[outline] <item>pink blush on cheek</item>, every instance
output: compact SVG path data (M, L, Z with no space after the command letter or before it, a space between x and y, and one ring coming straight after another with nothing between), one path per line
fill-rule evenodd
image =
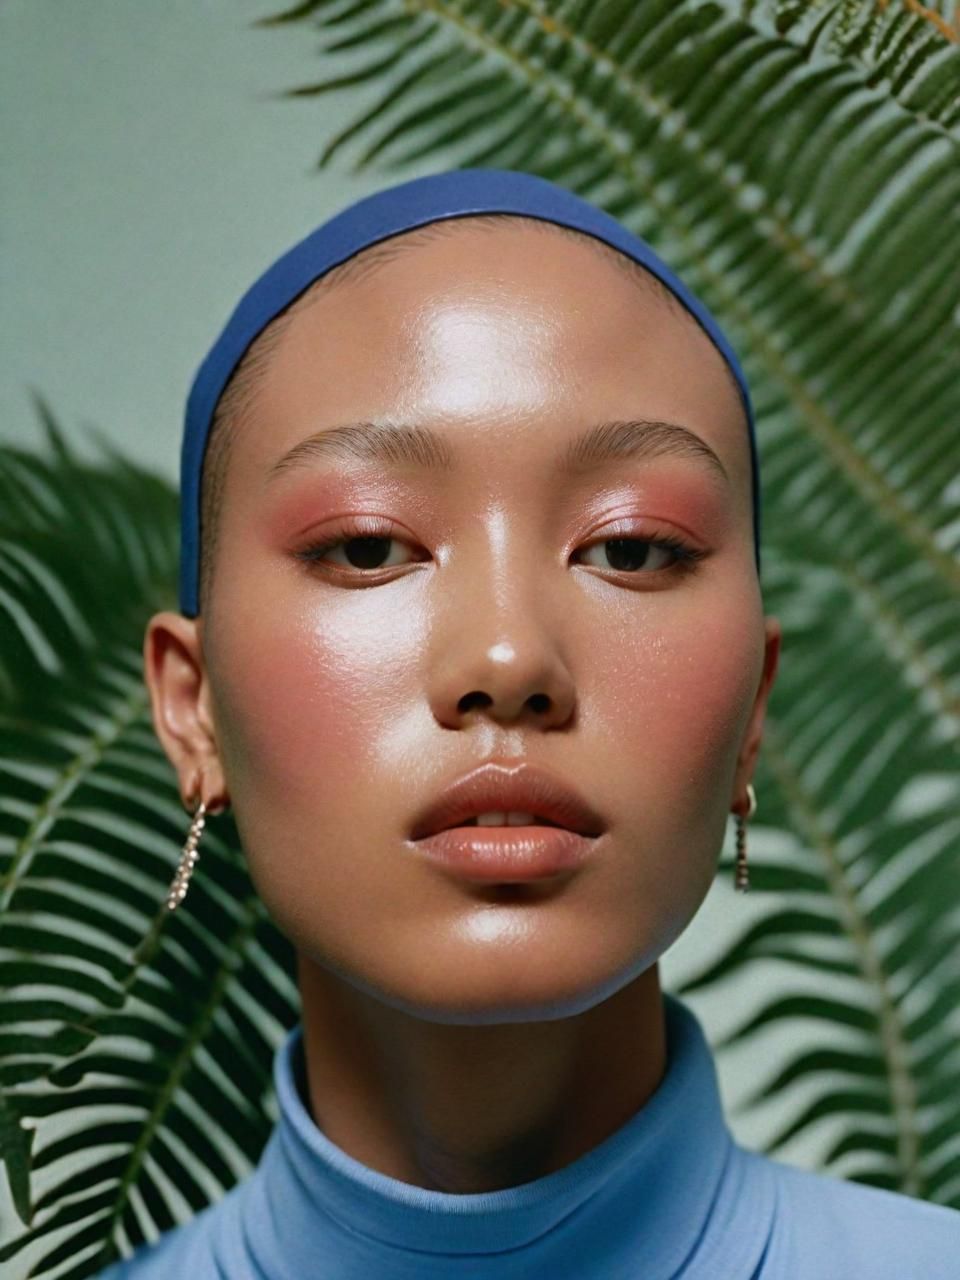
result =
M323 806L322 792L338 788L337 768L355 773L370 745L369 728L358 711L357 692L361 678L353 665L342 666L335 651L329 650L301 622L282 634L272 628L269 637L254 634L232 646L229 655L218 655L218 721L226 725L231 774L238 776L240 787L253 789L268 808L310 793L318 810Z
M617 678L619 705L616 713L621 735L627 725L634 759L649 761L652 769L674 789L674 802L680 802L680 792L690 787L689 803L695 804L699 793L716 781L718 770L731 770L751 713L759 670L750 610L737 613L731 609L721 616L713 613L710 626L686 626L646 637L632 656L630 679Z
M753 671L754 649L745 628L737 627L742 634L718 639L714 645L699 645L686 655L678 655L678 670L683 671L682 692L678 697L677 716L681 725L685 726L686 746L692 770L697 774L714 770L722 763L733 767L753 706L756 689Z

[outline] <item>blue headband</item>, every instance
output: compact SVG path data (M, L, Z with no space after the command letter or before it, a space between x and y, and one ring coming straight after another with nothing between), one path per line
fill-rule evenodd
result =
M181 521L180 608L187 617L198 614L201 473L210 426L218 399L248 347L269 323L320 276L372 244L434 221L473 214L503 213L529 216L585 232L617 249L647 269L669 289L700 324L724 358L738 384L749 429L751 459L755 558L760 571L760 490L754 419L747 383L733 349L709 311L647 245L609 215L565 189L541 177L519 171L476 168L442 172L410 180L361 199L333 216L278 258L244 294L196 374L188 398L181 455Z

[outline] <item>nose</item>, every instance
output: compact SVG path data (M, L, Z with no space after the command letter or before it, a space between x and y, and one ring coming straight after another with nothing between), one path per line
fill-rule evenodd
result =
M517 644L514 632L511 639L503 639L478 651L475 645L472 661L457 664L458 669L445 684L436 701L435 709L441 722L453 726L462 724L479 713L496 722L506 725L528 722L543 728L555 728L569 721L574 701L570 682L547 655L525 643Z
M528 542L526 558L516 545L496 556L487 542L455 567L449 563L436 586L443 603L435 619L430 664L430 697L435 718L446 727L460 727L481 716L503 725L530 724L544 729L561 727L569 722L576 706L575 685L563 651L560 593L549 569L530 555Z

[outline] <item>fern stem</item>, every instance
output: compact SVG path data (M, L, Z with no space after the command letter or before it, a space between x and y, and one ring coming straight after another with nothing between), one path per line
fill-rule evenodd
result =
M954 24L947 22L945 18L935 10L924 5L917 0L903 0L904 7L917 14L934 27L943 38L953 43L960 42L960 7L955 9ZM875 0L878 8L883 12L887 7L889 0Z
M190 1024L164 1085L158 1094L136 1142L130 1151L128 1162L117 1187L117 1201L108 1219L109 1229L98 1263L112 1261L116 1254L111 1248L109 1257L105 1257L108 1241L112 1243L113 1231L128 1201L128 1191L133 1184L148 1152L148 1148L184 1077L191 1066L195 1051L211 1025L217 1010L221 1007L224 991L239 967L238 960L256 929L261 910L259 899L255 894L248 897L236 928L224 944L221 962L211 983L207 998Z
M857 566L839 551L836 557L836 567L849 583L851 595L861 606L878 634L884 637L888 650L899 659L905 675L912 673L917 677L915 683L927 697L930 710L949 720L955 736L960 737L960 701L904 625L902 616L888 606L873 582L860 572Z
M726 192L732 204L746 210L744 185L731 180L726 156L703 144L702 138L688 126L678 110L639 79L614 57L551 14L542 0L511 0L512 7L525 9L538 20L545 31L563 41L594 66L607 72L616 82L629 90L635 101L660 123L670 120L676 124L675 139L680 142L686 154ZM852 322L862 324L866 322L867 314L863 301L854 291L849 282L827 268L814 246L788 225L763 192L764 203L749 208L756 229L770 234L770 238L785 255L793 260L802 275L815 281L819 290L837 305L846 308Z
M768 717L764 735L764 756L808 845L818 851L822 858L826 880L855 953L859 969L876 1002L875 1012L880 1042L886 1069L896 1141L901 1191L912 1196L923 1196L923 1183L916 1085L911 1070L909 1050L900 1015L881 957L833 839L820 820L784 750Z
M7 871L0 879L0 929L17 887L26 875L47 834L60 816L66 803L77 787L100 762L106 752L141 716L147 708L149 696L145 684L141 681L133 683L128 696L115 705L106 725L94 732L84 746L59 771L14 851Z

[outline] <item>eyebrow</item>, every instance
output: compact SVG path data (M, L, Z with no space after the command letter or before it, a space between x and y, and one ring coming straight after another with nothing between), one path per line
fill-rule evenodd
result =
M269 481L293 469L330 459L359 460L394 466L412 466L427 470L447 472L456 470L458 459L449 441L428 427L401 423L363 421L325 429L301 441L273 463L268 472ZM568 443L554 463L559 472L573 475L621 459L650 459L663 456L688 457L705 465L712 475L729 484L729 477L717 453L699 436L680 424L651 419L608 420L594 425Z

